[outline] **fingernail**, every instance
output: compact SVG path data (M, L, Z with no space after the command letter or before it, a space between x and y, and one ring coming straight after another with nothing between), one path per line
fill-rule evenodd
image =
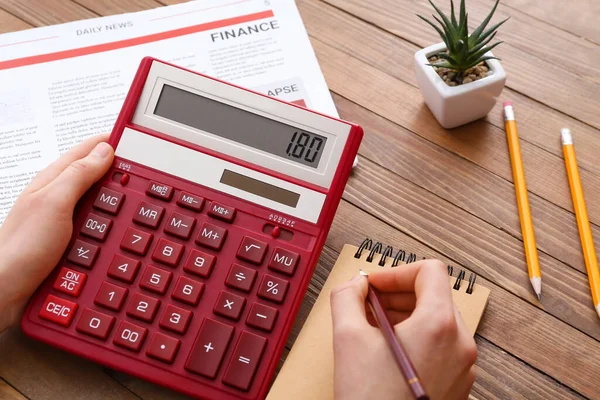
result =
M91 153L92 154L101 158L105 158L109 155L111 150L111 146L107 143L105 142L101 142L95 146Z

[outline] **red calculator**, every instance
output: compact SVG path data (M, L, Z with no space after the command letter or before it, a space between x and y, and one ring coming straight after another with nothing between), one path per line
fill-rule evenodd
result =
M363 134L360 127L151 58L143 59L109 140L117 155L110 171L82 197L74 216L74 235L61 261L32 298L22 320L22 329L27 335L113 368L201 399L260 399L265 397L339 203Z

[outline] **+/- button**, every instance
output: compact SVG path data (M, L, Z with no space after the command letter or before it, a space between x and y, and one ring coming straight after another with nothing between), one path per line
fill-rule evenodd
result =
M87 268L91 268L94 263L97 256L99 252L99 247L88 243L81 240L77 239L74 243L67 257L67 260L73 263Z

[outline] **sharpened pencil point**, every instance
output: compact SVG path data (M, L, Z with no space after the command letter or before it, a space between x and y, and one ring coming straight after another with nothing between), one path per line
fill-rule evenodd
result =
M535 293L539 301L540 300L541 302L542 282L541 277L531 277L530 280Z
M596 310L599 317L600 317L600 304L594 308L596 309Z

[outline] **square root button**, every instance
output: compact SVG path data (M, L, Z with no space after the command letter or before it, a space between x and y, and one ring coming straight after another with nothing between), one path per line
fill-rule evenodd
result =
M259 265L262 263L268 247L267 243L258 240L247 236L245 236L242 241L237 253L237 258L250 262L254 264Z

